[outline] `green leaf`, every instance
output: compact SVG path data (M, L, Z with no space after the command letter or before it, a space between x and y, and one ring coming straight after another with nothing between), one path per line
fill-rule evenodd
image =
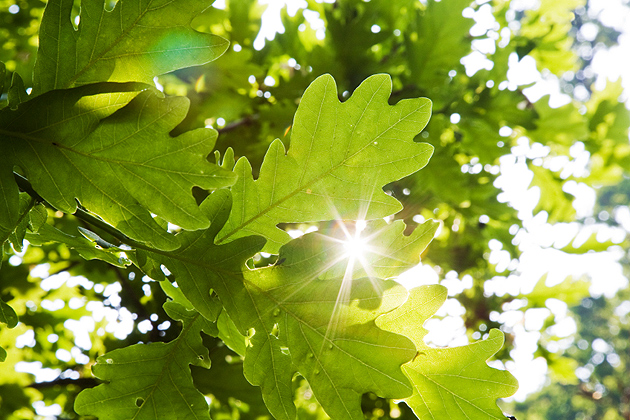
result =
M0 299L0 323L7 324L8 328L14 328L18 323L18 317L13 308ZM0 362L4 362L6 360L7 354L6 350L0 346Z
M26 234L26 237L30 243L36 246L40 246L44 244L54 242L66 244L70 248L75 250L86 260L98 259L115 266L122 267L128 266L130 262L125 255L125 251L112 245L108 247L103 247L104 244L78 236L72 236L48 224L43 224L37 233Z
M369 223L366 228L357 236L355 232L348 232L350 237L345 234L331 244L337 248L334 254L341 255L350 252L347 248L348 244L357 243L360 248L359 262L353 265L353 277L366 277L389 279L396 277L405 271L417 265L420 261L420 255L426 248L433 238L439 226L438 222L429 220L420 225L408 236L403 235L406 225L401 219L388 224L383 220L376 220ZM343 277L347 268L347 260L343 259L325 272L325 278L334 278Z
M13 328L17 325L18 321L18 317L14 310L10 306L0 299L0 323L7 324L8 328Z
M538 188L540 191L540 198L534 210L534 214L544 210L548 213L548 222L551 223L567 221L566 222L572 221L575 217L576 211L573 205L574 196L568 193L563 190L564 181L559 176L547 169L530 164L529 169L534 173L530 187Z
M3 210L9 210L9 197L4 197L4 202L5 206L0 206L0 247L3 247L0 251L0 267L2 263L2 258L5 249L3 245L7 242L7 248L9 250L8 243L10 243L17 252L22 252L23 248L23 241L28 229L34 232L38 230L45 222L47 217L47 212L42 204L36 204L36 200L26 193L19 192L18 195L18 207L19 209L17 214L7 214ZM0 184L0 194L3 189Z
M149 420L182 418L191 419L210 419L208 406L203 395L194 387L189 364L209 368L210 362L208 351L203 345L200 332L216 335L216 326L190 307L190 303L176 296L175 300L165 303L164 308L170 317L183 322L183 329L176 339L168 343L138 344L112 351L98 358L92 369L95 376L107 382L96 387L82 391L75 401L75 409L78 414L96 416L101 420L110 420L145 419ZM220 310L220 305L215 299L214 304L216 316Z
M209 189L227 186L234 182L235 175L208 162L206 158L213 148L217 135L213 129L197 129L172 138L169 133L186 115L190 101L183 97L159 98L151 89L138 93L139 85L104 83L66 90L49 92L20 105L16 111L5 108L0 113L0 148L4 161L0 175L0 184L7 198L8 208L0 213L4 218L17 212L12 167L19 166L40 195L53 206L64 212L73 213L77 207L77 200L84 206L130 237L159 249L175 249L178 242L152 219L151 212L185 229L207 228L209 221L201 214L191 191L194 185ZM11 222L0 219L0 226Z
M491 330L486 340L464 346L451 348L432 348L425 344L423 338L428 332L422 328L409 328L410 323L421 324L431 316L446 300L447 292L445 287L437 285L419 287L411 290L409 298L405 304L391 312L380 317L377 321L378 326L393 332L404 333L413 340L419 352L412 361L404 365L403 370L413 384L414 392L412 396L404 399L420 419L483 420L491 419L504 420L505 416L496 404L496 399L510 396L518 389L517 381L509 372L490 368L485 362L502 347L504 339L503 333L495 329Z
M51 90L107 81L120 82L134 81L152 83L155 76L178 69L207 63L217 58L227 49L229 42L218 36L197 32L190 27L191 20L209 6L211 2L192 0L147 0L127 0L116 2L114 9L108 12L104 0L82 0L79 27L75 32L71 19L73 0L49 0L43 16L39 36L39 46L34 75L34 94L38 95Z
M195 307L205 314L211 291L216 292L226 311L241 335L248 336L244 365L245 376L253 384L261 386L264 401L276 419L295 419L291 382L296 371L308 380L318 400L331 417L341 419L363 419L360 403L361 393L372 392L384 397L403 398L412 392L399 367L415 355L415 347L405 337L379 329L373 322L378 316L401 305L407 297L406 289L396 283L369 279L355 279L350 283L339 278L323 279L325 270L340 261L339 243L318 234L310 234L290 242L280 250L279 264L256 270L248 270L243 263L261 248L264 239L257 237L244 237L224 245L214 244L214 237L230 214L230 193L220 189L205 200L201 208L213 222L207 231L184 232L178 236L182 244L180 250L146 255L164 264L173 274L180 288Z
M193 367L192 372L195 384L202 393L212 395L213 403L218 402L228 407L234 399L247 404L247 409L240 413L240 419L258 419L262 418L271 419L270 414L266 407L258 389L252 385L244 378L242 358L238 357L225 346L219 345L210 348L212 357L212 367L210 373L201 368ZM218 414L211 417L215 419L226 419L237 418L233 415L226 418Z
M26 193L18 193L17 200L18 207L17 212L12 214L5 211L9 209L8 198L4 200L5 206L0 207L3 211L0 218L0 245L8 240L19 253L22 249L22 242L27 228L29 224L29 213L36 202Z
M234 207L229 219L217 238L217 243L223 243L252 234L261 235L269 240L264 250L274 253L289 240L288 235L275 226L282 222L307 222L337 219L374 219L397 213L402 207L399 201L381 191L383 186L417 171L427 164L434 147L424 143L414 143L413 139L426 125L430 117L431 103L427 98L406 99L391 107L388 103L392 88L390 76L380 74L366 79L346 102L340 104L335 80L329 75L320 76L307 89L296 112L291 137L291 146L287 154L281 141L276 139L270 146L260 170L260 176L254 181L248 160L241 157L234 169L239 179L232 188Z
M29 96L26 92L23 81L19 74L14 72L12 78L11 85L8 91L8 104L10 108L15 108L21 103L27 101Z
M572 276L567 276L561 283L550 286L546 286L547 274L545 273L538 281L533 289L530 293L520 295L519 298L526 298L530 307L545 307L546 301L553 298L563 301L570 307L576 306L580 304L582 300L590 296L589 290L591 282L585 278L575 278Z
M426 10L412 10L409 14L418 14L404 33L405 42L412 79L421 86L432 93L431 97L439 97L438 91L445 88L445 82L449 80L449 70L459 68L461 58L471 52L471 45L468 39L470 35L469 31L474 24L474 20L463 16L461 11L470 6L469 0L452 0L447 3L430 0L426 3Z
M4 88L6 75L6 66L4 63L0 61L0 98L4 92ZM5 100L0 99L0 107L4 101Z

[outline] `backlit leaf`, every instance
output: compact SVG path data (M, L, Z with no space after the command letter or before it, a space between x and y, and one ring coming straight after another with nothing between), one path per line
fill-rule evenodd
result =
M176 296L176 300L165 303L164 308L172 318L182 321L184 325L180 335L174 340L168 343L138 344L109 352L97 359L97 363L92 368L94 375L107 382L96 387L82 391L75 401L75 410L80 414L97 416L101 420L111 420L144 419L149 420L173 418L198 419L210 420L209 409L204 396L194 387L189 364L210 368L210 360L208 351L203 345L200 333L216 334L216 327L196 311L182 298ZM220 306L215 299L215 317L220 310Z
M34 81L34 94L38 95L51 90L107 81L120 82L133 81L151 83L155 76L178 69L206 63L215 59L227 49L229 41L217 36L198 32L189 27L192 19L213 3L199 0L123 0L116 2L113 10L107 11L104 0L82 0L78 29L74 29L71 19L73 0L50 0L45 10L40 29L39 44Z
M17 325L18 321L18 317L14 310L10 306L0 299L0 324L6 324L9 328L13 328ZM4 362L6 360L7 354L6 350L0 346L0 362Z
M98 259L119 267L124 267L132 263L126 257L124 250L113 246L105 248L83 237L70 235L48 224L44 224L37 233L26 234L26 237L31 244L37 246L52 242L62 243L70 248L75 250L86 260Z
M412 140L426 125L430 117L431 103L427 98L406 99L392 106L387 103L393 87L389 75L376 75L366 79L346 102L340 103L335 82L331 75L324 75L315 80L305 92L295 116L291 137L291 146L287 153L281 140L274 141L267 152L257 180L253 179L249 162L244 157L239 160L234 169L239 181L232 187L234 206L227 223L217 237L217 242L222 243L253 234L262 235L269 240L265 250L275 253L290 237L275 226L282 222L302 222L338 219L371 219L383 217L398 212L402 207L399 201L382 191L383 186L417 171L426 165L434 148L426 143L416 143Z
M359 397L369 391L385 397L398 398L410 395L411 389L400 369L400 365L414 357L415 347L405 337L382 330L373 323L376 317L401 305L407 297L406 289L393 282L374 282L367 278L345 281L340 278L322 279L324 272L340 260L338 242L317 234L310 234L292 241L280 249L279 259L283 263L256 270L244 269L243 262L262 247L262 238L252 237L241 238L224 245L215 245L214 237L230 214L230 197L227 191L219 190L206 199L201 208L213 222L207 231L187 232L178 235L183 247L176 251L153 254L137 251L164 264L174 276L179 286L195 307L206 312L212 289L217 294L230 318L241 334L249 336L249 345L245 352L244 372L249 382L261 386L265 404L277 419L295 419L291 381L296 371L308 380L317 398L329 415L339 419L363 419Z
M518 388L516 380L509 372L490 368L485 362L503 346L503 333L495 329L491 330L488 339L460 347L446 348L432 348L425 344L423 339L427 332L424 328L409 328L409 323L420 324L433 315L446 299L447 292L445 287L437 285L419 287L412 289L408 300L404 305L377 319L377 326L394 332L404 333L413 340L419 352L413 360L403 366L403 370L413 384L414 392L412 396L404 399L420 419L481 420L495 419L504 420L505 416L496 404L496 399L511 396Z
M172 138L169 133L186 115L189 101L183 97L161 98L149 90L138 93L139 85L105 83L67 90L49 92L20 105L16 110L4 109L0 112L0 145L3 149L5 163L0 170L0 183L7 200L8 214L16 214L17 192L12 172L14 165L21 169L39 195L56 208L68 213L76 211L78 202L130 237L161 249L176 249L176 240L154 221L149 211L186 229L206 228L210 222L200 213L191 191L195 185L210 189L230 185L234 180L233 174L205 160L213 147L218 133L211 129L197 129ZM11 221L0 220L0 225L8 225Z

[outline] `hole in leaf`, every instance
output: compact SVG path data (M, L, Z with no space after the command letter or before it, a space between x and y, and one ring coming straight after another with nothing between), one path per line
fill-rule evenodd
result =
M137 407L141 407L144 403L146 401L142 398L137 398L135 401L135 403Z

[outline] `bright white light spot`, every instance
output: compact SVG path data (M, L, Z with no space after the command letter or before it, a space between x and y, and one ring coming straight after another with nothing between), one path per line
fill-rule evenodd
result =
M592 347L595 352L604 353L608 353L612 350L608 343L604 340L600 338L596 338L592 343Z
M483 54L478 51L473 51L473 52L464 57L459 62L464 65L466 69L466 74L470 77L474 75L478 71L483 69L487 70L491 70L494 66L494 62L490 60Z
M9 13L13 14L17 14L20 10L20 7L18 5L14 4L8 7L10 8L8 9Z
M88 316L84 316L79 320L68 319L64 323L64 327L69 330L73 331L75 345L83 349L87 350L91 349L92 345L89 333L94 331L95 325L94 318Z
M438 284L439 276L431 266L424 264L418 264L400 275L395 280L409 290L420 285Z
M142 286L142 289L146 297L147 295L147 297L151 296L151 288L149 284L146 284Z
M591 42L595 40L598 34L599 30L597 25L591 22L587 22L582 25L579 32L578 38L582 38L586 41Z
M79 364L86 364L90 363L90 357L84 354L80 348L75 346L71 349L71 354L75 361Z
M18 348L30 347L34 347L36 343L35 338L34 331L32 330L28 330L23 334L17 337L15 341L15 347Z
M13 266L17 266L21 264L22 260L21 256L13 255L9 258L9 264Z
M413 221L419 224L424 223L426 219L425 220L424 216L418 214L413 216Z
M57 378L62 371L59 369L42 368L42 363L38 361L36 362L25 362L21 361L15 364L15 371L29 373L35 375L35 382L48 382L53 380Z
M379 33L381 30L380 26L379 26L375 24L376 25L372 25L371 30L372 33Z
M140 332L144 334L152 330L153 330L153 326L151 322L150 321L145 319L146 320L141 321L137 326L137 328Z
M496 44L494 40L490 38L486 38L484 39L480 39L472 41L472 46L474 50L478 51L483 54L494 54L496 51Z
M367 250L367 245L366 241L357 234L357 235L348 239L344 241L343 245L346 252L347 258L357 259L361 258Z
M225 119L220 117L218 117L216 122L219 127L223 127L225 124Z
M64 349L58 349L55 354L56 358L61 361L65 362L69 362L70 361L72 357L70 352Z
M261 25L259 33L254 41L253 45L256 50L261 50L265 45L266 40L274 40L276 33L284 33L285 29L282 23L281 12L286 3L283 1L262 0L258 4L267 4L267 6L261 17Z
M248 78L249 83L252 84L256 83L256 77L254 75L250 75Z
M503 137L507 137L511 135L513 131L510 127L504 126L499 129L499 135Z
M166 266L162 264L160 267L162 271L166 276L170 276L171 274L171 273ZM143 280L144 282L144 277Z
M164 92L164 88L162 84L159 83L157 75L153 80L156 87L159 91Z
M273 77L268 75L268 76L265 77L264 82L265 85L270 87L275 86L276 81L275 80Z
M460 114L456 113L452 113L450 117L450 121L452 124L456 124L460 122L461 118Z
M590 376L592 372L592 369L588 369L587 367L578 367L575 372L576 376L581 380L583 381L587 381Z
M52 301L48 299L44 299L40 304L42 308L48 311L55 311L63 308L65 305L64 301L60 299L56 299Z
M288 230L287 233L294 239L300 237L304 235L304 232L300 230L294 229L290 230Z
M44 401L37 401L33 403L33 407L36 411L39 416L45 416L48 418L59 416L62 412L62 407L58 404L53 404L47 407Z
M68 303L68 306L72 309L77 309L83 307L85 303L84 300L84 298L72 297Z
M216 0L212 5L213 7L217 9L223 10L227 7L226 6L225 0Z
M295 67L297 65L297 61L293 58L289 58L287 62L287 64L291 67Z
M233 46L233 50L236 52L240 52L242 49L242 47L238 44L235 43Z

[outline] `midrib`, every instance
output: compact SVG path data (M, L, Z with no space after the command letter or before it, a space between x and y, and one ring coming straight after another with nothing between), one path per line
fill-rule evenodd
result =
M73 86L74 84L80 77L82 75L94 65L105 55L109 52L123 40L127 35L135 26L145 15L148 11L151 4L153 0L150 0L146 8L142 11L131 25L130 25L105 49L94 59L89 62L77 73L64 85L60 88L68 88ZM102 13L113 13L105 11ZM119 7L119 2L115 7ZM100 24L99 26L99 32L100 30ZM119 12L122 13L122 10Z
M293 197L300 192L329 175L348 161L371 145L373 141L379 138L394 127L396 125L392 125L377 136L369 141L361 148L325 172L300 186L290 193L267 207L263 210L250 218L223 236L218 239L216 243L219 244L235 234L240 230L266 214L281 204ZM417 109L408 114L403 118L399 120L397 124L399 123L417 111Z

